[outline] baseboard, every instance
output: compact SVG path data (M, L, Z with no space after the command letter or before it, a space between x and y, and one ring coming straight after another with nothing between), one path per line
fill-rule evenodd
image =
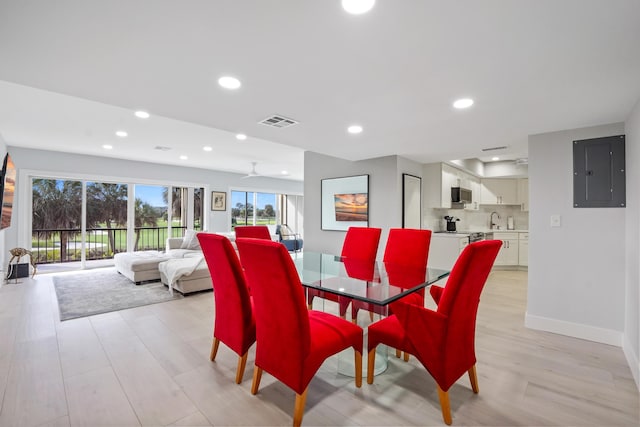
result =
M636 354L629 341L626 335L623 340L622 348L634 379L637 387L640 392L640 361L638 358L638 354Z
M540 330L592 341L600 343L622 347L623 334L619 331L601 328L575 323L532 315L525 313L525 326L532 329Z

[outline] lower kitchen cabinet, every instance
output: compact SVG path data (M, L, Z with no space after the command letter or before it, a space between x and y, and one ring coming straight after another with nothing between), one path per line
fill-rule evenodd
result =
M518 258L519 260L518 265L523 266L528 266L528 233L519 233L519 245Z
M518 233L494 233L494 238L502 241L502 246L495 261L494 265L499 266L515 266L519 265L519 246Z
M428 267L433 268L444 269L451 270L461 252L469 242L468 236L460 237L454 235L440 234L434 233L432 236L430 246L428 260Z

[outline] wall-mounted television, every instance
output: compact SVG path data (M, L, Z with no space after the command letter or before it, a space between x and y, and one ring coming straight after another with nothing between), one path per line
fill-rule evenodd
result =
M16 180L16 170L13 162L9 154L7 153L4 160L0 177L0 193L2 196L2 204L0 224L0 229L5 229L11 225L11 220L14 200Z

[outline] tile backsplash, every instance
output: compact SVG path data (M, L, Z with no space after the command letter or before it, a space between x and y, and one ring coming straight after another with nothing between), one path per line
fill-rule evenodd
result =
M477 211L470 211L462 209L447 209L437 208L425 209L423 216L423 228L435 231L442 231L446 230L446 223L444 216L453 216L461 219L457 224L457 229L462 231L469 230L482 230L490 228L490 216L492 212L497 212L501 219L497 219L494 214L495 222L499 225L501 230L507 230L507 218L511 215L514 219L514 228L520 230L529 228L529 212L521 210L520 205L484 205Z

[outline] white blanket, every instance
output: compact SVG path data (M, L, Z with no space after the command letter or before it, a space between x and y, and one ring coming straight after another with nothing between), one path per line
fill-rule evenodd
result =
M178 280L183 276L192 274L197 268L207 268L206 262L202 254L195 253L184 258L171 259L167 261L160 263L158 269L165 275L170 292L173 293L173 286L177 280Z

